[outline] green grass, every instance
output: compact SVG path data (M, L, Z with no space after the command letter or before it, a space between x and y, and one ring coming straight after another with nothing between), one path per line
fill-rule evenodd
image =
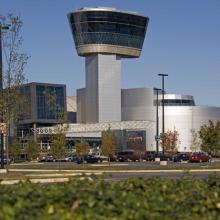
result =
M110 166L109 167L107 163L102 163L97 165L103 165L105 164L107 166L97 166L93 166L90 164L79 165L71 163L66 162L61 164L60 167L61 170L98 170L102 171L109 170L156 170L160 169L165 170L171 170L175 169L179 170L202 169L220 169L220 162L206 163L188 163L184 164L178 163L169 163L165 166L159 165L159 163L154 162L142 163L140 164L136 163L132 165L132 163L128 163L128 165L122 165L125 163L121 163L121 165L115 166L112 162ZM23 164L16 165L16 164L9 166L9 169L37 169L48 170L46 169L52 170L56 170L60 169L58 163L36 164L30 163L27 165L21 165Z

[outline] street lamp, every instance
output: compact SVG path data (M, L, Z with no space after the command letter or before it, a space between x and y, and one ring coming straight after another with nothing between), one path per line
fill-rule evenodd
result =
M167 74L159 74L157 75L162 77L162 133L164 136L165 130L165 126L164 123L165 125L164 114L164 77L169 75ZM164 147L163 138L162 140L162 145L163 155L164 153Z
M1 100L3 101L3 71L2 62L3 64L2 59L2 30L7 30L9 29L9 25L2 25L0 22L0 86ZM0 131L1 132L0 137L0 146L1 162L1 169L4 169L4 150L3 137L4 139L3 135L3 131ZM3 109L1 110L0 120L1 124L3 121ZM3 106L1 107L3 108Z
M159 147L159 138L160 140L159 133L159 122L158 111L159 103L158 99L159 91L161 91L161 89L155 88L154 89L156 92L156 133L155 137L156 145L156 151L158 155Z

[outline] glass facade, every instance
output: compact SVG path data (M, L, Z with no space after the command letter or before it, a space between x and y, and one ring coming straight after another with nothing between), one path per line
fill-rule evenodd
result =
M23 99L23 101L21 105L19 105L19 115L18 120L26 120L31 118L31 89L30 85L25 85L27 86L24 86L20 88L19 87L19 91L22 96L21 95L21 99Z
M57 119L60 112L63 112L65 103L64 96L64 89L63 87L47 86L37 85L36 88L37 115L37 119Z
M117 45L131 47L140 49L142 48L147 26L149 20L147 17L119 12L107 11L83 11L79 12L70 14L69 18L72 29L74 39L76 46L88 44L104 44Z
M165 99L164 102L164 106L195 106L194 100L190 100L178 99Z

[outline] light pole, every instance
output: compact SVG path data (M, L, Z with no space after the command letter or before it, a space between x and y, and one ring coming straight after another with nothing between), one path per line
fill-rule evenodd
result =
M164 77L169 75L167 74L159 74L157 75L162 77L162 132L163 136L165 132L165 124L164 109ZM162 145L163 155L164 153L164 147L163 138L162 140Z
M155 137L156 145L156 151L158 155L159 147L159 138L160 140L159 135L159 124L158 109L159 104L158 99L159 91L161 91L161 89L155 88L154 89L156 92L156 133Z
M2 25L0 22L0 88L1 100L3 103L3 71L2 62L3 64L2 59L2 30L7 30L9 29L9 25ZM0 138L0 145L1 161L1 169L4 169L4 148L3 139L4 139L3 135L3 131L1 131ZM0 122L2 123L3 121L3 109L2 109L1 108ZM3 105L2 107L3 108Z

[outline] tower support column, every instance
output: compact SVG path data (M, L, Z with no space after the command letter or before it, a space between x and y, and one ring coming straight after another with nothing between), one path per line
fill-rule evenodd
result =
M86 106L86 123L99 122L104 122L121 121L121 87L120 83L121 65L120 57L116 55L112 54L101 54L100 53L93 55L85 57L86 73L86 88L85 92Z

